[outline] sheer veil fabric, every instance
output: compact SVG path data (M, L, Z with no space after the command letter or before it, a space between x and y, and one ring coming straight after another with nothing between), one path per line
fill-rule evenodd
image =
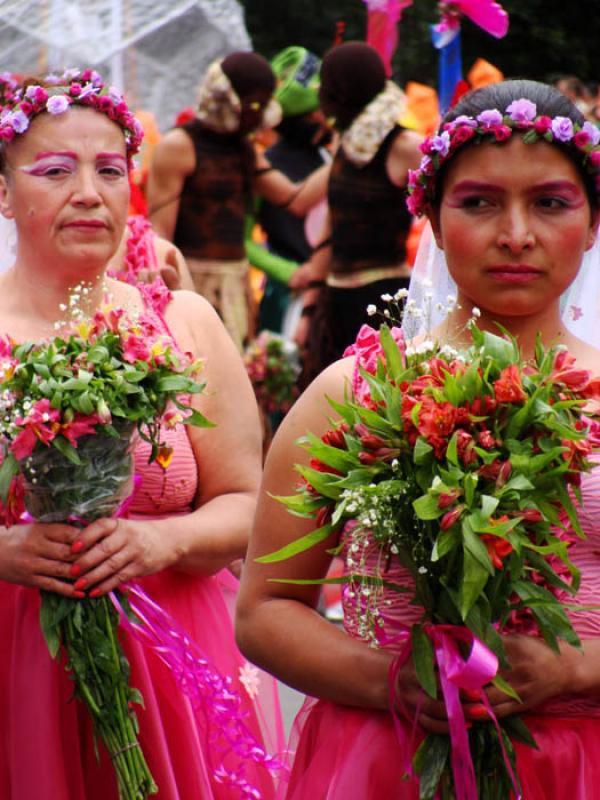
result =
M14 263L16 256L17 234L14 220L6 218L0 215L0 273L7 271Z
M403 328L406 337L410 338L427 333L441 323L445 316L450 297L457 297L457 287L449 273L444 253L437 245L429 222L423 230L411 277ZM600 236L597 236L592 248L585 252L577 277L561 298L562 319L568 329L576 336L587 343L600 349ZM421 310L422 314L416 316L410 312L411 307Z

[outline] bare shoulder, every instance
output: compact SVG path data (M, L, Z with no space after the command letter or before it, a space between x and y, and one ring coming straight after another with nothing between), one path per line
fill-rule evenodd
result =
M153 156L153 164L163 168L171 167L175 169L179 172L183 171L187 172L193 170L195 162L195 153L193 144L187 133L178 127L167 132L160 140L155 149Z
M307 388L299 399L288 413L282 425L286 430L287 435L291 440L303 435L308 429L318 435L331 427L331 421L338 418L328 399L341 403L350 391L355 359L351 357L340 360L326 368Z
M201 340L209 340L215 333L220 335L223 326L221 321L211 304L203 297L195 292L184 290L179 290L172 293L172 298L165 310L165 320L177 340L181 338L188 342L191 338L197 341Z
M390 149L387 161L387 168L391 180L398 184L405 182L407 169L416 169L420 162L422 155L419 147L425 138L415 131L407 129L401 129L395 137Z

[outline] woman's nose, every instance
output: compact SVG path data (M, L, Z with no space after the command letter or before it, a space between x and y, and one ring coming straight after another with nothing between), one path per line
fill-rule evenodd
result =
M77 172L75 179L75 184L72 197L72 201L78 205L82 205L92 207L97 205L102 202L101 196L97 184L97 175L95 169L88 169L81 167Z
M519 253L524 250L529 249L535 244L535 238L531 224L531 220L526 208L518 206L508 208L502 217L500 230L498 236L498 243L500 247L506 248L515 253Z

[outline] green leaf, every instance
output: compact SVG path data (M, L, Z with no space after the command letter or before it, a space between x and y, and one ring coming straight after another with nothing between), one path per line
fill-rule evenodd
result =
M63 435L58 435L52 441L52 445L60 452L71 462L76 465L80 465L83 463L80 458L77 451Z
M18 474L19 470L18 462L12 454L13 453L7 453L0 467L0 497L5 504L7 500L11 483L14 476Z
M173 393L188 391L192 381L184 376L176 375L168 375L161 378L157 381L156 388L158 392Z
M527 727L526 723L520 715L511 715L502 719L502 727L511 739L518 741L535 749L539 749L535 740Z
M434 653L431 641L421 625L413 625L411 630L412 652L412 656L417 677L422 687L427 694L435 700L437 696L437 684L434 663Z
M449 462L455 466L459 466L459 460L458 456L457 443L458 434L456 431L451 438L448 445L446 453L446 457Z
M489 578L489 569L492 569L487 552L485 553L488 563L488 568L483 566L479 557L474 556L465 544L463 566L463 579L461 583L459 592L460 598L459 603L461 616L464 621L474 605L477 601L485 586Z
M439 518L445 513L444 509L439 509L437 498L432 495L428 494L422 496L414 501L412 505L419 519L426 520L433 520Z
M384 324L380 328L380 339L385 355L387 367L392 380L397 381L404 371L404 367L402 361L402 355L398 346L392 335L388 326Z
M428 444L423 437L418 437L415 444L413 452L413 459L415 464L422 465L428 462L433 451L432 446Z
M209 420L201 413L195 409L190 409L191 413L188 410L188 415L184 418L183 423L185 425L204 428L212 428L216 427L216 424Z
M516 701L521 703L521 698L511 685L500 675L496 675L492 681L492 684L497 688Z
M286 560L307 550L327 539L332 534L332 526L327 524L292 542L272 553L259 557L255 559L257 563L274 563Z
M429 734L420 745L413 762L415 770L419 775L419 800L431 800L435 797L438 785L445 770L449 768L450 746L450 736Z

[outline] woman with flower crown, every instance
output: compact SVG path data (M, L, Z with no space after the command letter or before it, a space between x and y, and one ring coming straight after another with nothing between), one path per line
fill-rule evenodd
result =
M532 358L538 334L546 347L563 343L581 368L596 376L600 373L600 351L571 332L575 319L586 318L589 310L563 299L561 317L561 296L575 283L592 279L600 267L595 247L600 211L600 132L585 121L570 101L553 88L530 81L506 81L471 93L449 112L437 134L424 142L421 166L411 177L410 211L427 214L433 233L430 252L423 254L422 264L435 267L424 293L434 308L438 291L444 312L427 338L461 347L469 343L466 325L474 307L479 308L479 328L496 333L498 322L517 338L525 358ZM359 362L369 370L378 346L377 334L364 328L351 357L335 363L313 382L285 419L271 447L238 605L237 638L247 657L310 696L295 722L295 760L286 799L419 798L419 781L405 773L423 733L449 733L446 705L422 693L411 658L402 660L402 627L418 620L422 610L408 602L411 596L382 590L383 631L377 643L370 640L356 600L344 589L344 631L333 627L315 612L320 587L309 582L325 576L338 541L333 536L287 560L257 563L256 558L274 552L317 527L312 521L291 515L275 498L292 494L298 479L293 464L308 464L308 455L293 443L309 429L318 437L331 428L332 410L325 397L342 402L350 384L359 394L366 384L356 369ZM581 587L573 602L584 607L570 619L583 644L582 652L562 642L557 654L540 637L520 628L503 639L509 666L500 673L518 693L521 703L490 685L486 694L497 719L521 713L538 745L537 750L516 743L518 777L526 800L583 800L597 796L600 779L600 617L596 609L600 606L600 469L583 476L581 522L587 537L568 552L581 571ZM464 694L461 698L467 724L487 716L487 708ZM410 573L396 563L383 577L412 586ZM452 285L459 302L448 309L446 293ZM363 566L366 576L380 574L374 561ZM599 298L588 294L589 307L595 310Z
M275 713L260 701L259 673L246 663L234 644L231 614L236 581L225 567L244 555L261 462L260 431L252 391L236 349L210 305L192 292L175 292L160 315L135 286L107 277L106 269L123 237L128 209L128 162L140 145L141 130L120 93L91 70L72 70L57 78L27 81L0 121L0 212L15 222L18 234L15 266L0 275L0 316L3 332L19 343L53 337L74 295L82 313L93 315L108 294L110 303L132 315L143 314L174 340L174 345L204 360L207 392L193 402L217 427L203 430L179 426L164 432L170 456L149 465L147 444L140 440L135 446L136 490L123 517L96 521L83 527L25 521L0 530L0 797L16 800L118 800L117 782L108 751L94 737L88 711L72 698L73 688L63 661L51 659L39 626L40 589L87 602L134 578L196 644L213 669L227 681L232 722L242 721L257 751L264 747ZM138 712L142 748L163 800L222 799L238 796L236 785L267 799L273 794L273 777L255 761L246 741L244 753L230 744L225 753L208 707L193 707L174 676L156 654L126 636L123 645L131 666L131 684L143 694L144 708Z

